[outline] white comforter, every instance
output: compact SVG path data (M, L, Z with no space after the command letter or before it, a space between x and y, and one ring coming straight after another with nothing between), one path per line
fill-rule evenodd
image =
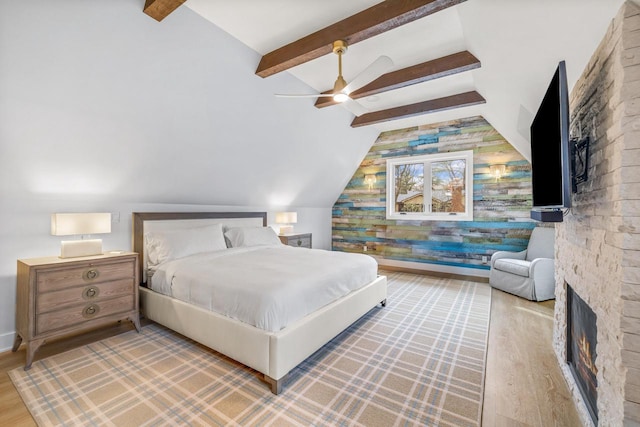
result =
M303 249L280 245L243 248L232 248L220 251L198 254L167 262L157 267L151 281L153 290L249 324L268 331L277 331L312 312L374 280L377 275L377 263L371 256L312 249Z

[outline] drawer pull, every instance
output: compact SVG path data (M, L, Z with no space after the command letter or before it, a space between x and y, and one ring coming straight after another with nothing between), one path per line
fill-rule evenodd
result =
M86 281L93 280L99 277L100 274L98 270L96 269L92 269L85 271L83 274L83 279Z
M297 246L301 246L302 245L302 241L301 240L297 240Z
M90 318L94 316L99 313L100 309L98 305L96 304L92 304L87 306L86 306L83 311L83 317L88 318Z
M86 299L91 299L97 297L99 294L99 288L93 287L88 287L83 290L83 298Z

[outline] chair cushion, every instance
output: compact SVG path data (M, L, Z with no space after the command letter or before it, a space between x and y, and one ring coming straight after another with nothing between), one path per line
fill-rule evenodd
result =
M532 232L530 240L528 245L526 257L527 260L531 261L537 258L547 258L554 259L554 247L555 229L547 227L536 227Z
M524 277L529 277L529 270L531 263L530 261L505 258L501 258L503 259L496 260L494 264L495 269L513 274Z

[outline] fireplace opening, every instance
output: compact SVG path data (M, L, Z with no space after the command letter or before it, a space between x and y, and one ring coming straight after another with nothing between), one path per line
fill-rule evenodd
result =
M569 285L565 283L567 290L567 362L584 400L593 421L596 426L598 417L597 406L597 369L595 365L597 336L596 315L592 310Z

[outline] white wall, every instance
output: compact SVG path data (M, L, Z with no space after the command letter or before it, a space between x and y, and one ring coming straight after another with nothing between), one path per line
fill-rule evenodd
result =
M16 259L58 254L60 239L49 235L49 215L54 212L120 212L121 221L104 240L106 249L131 249L131 211L237 210L267 210L270 214L281 209L298 210L297 230L313 232L314 247L330 248L331 207L378 134L372 129L350 129L351 114L339 108L315 109L312 100L275 99L273 93L311 90L287 73L263 79L254 75L260 56L187 8L180 8L159 24L142 12L143 0L111 0L104 2L80 0L0 0L0 349L8 349L14 336Z

